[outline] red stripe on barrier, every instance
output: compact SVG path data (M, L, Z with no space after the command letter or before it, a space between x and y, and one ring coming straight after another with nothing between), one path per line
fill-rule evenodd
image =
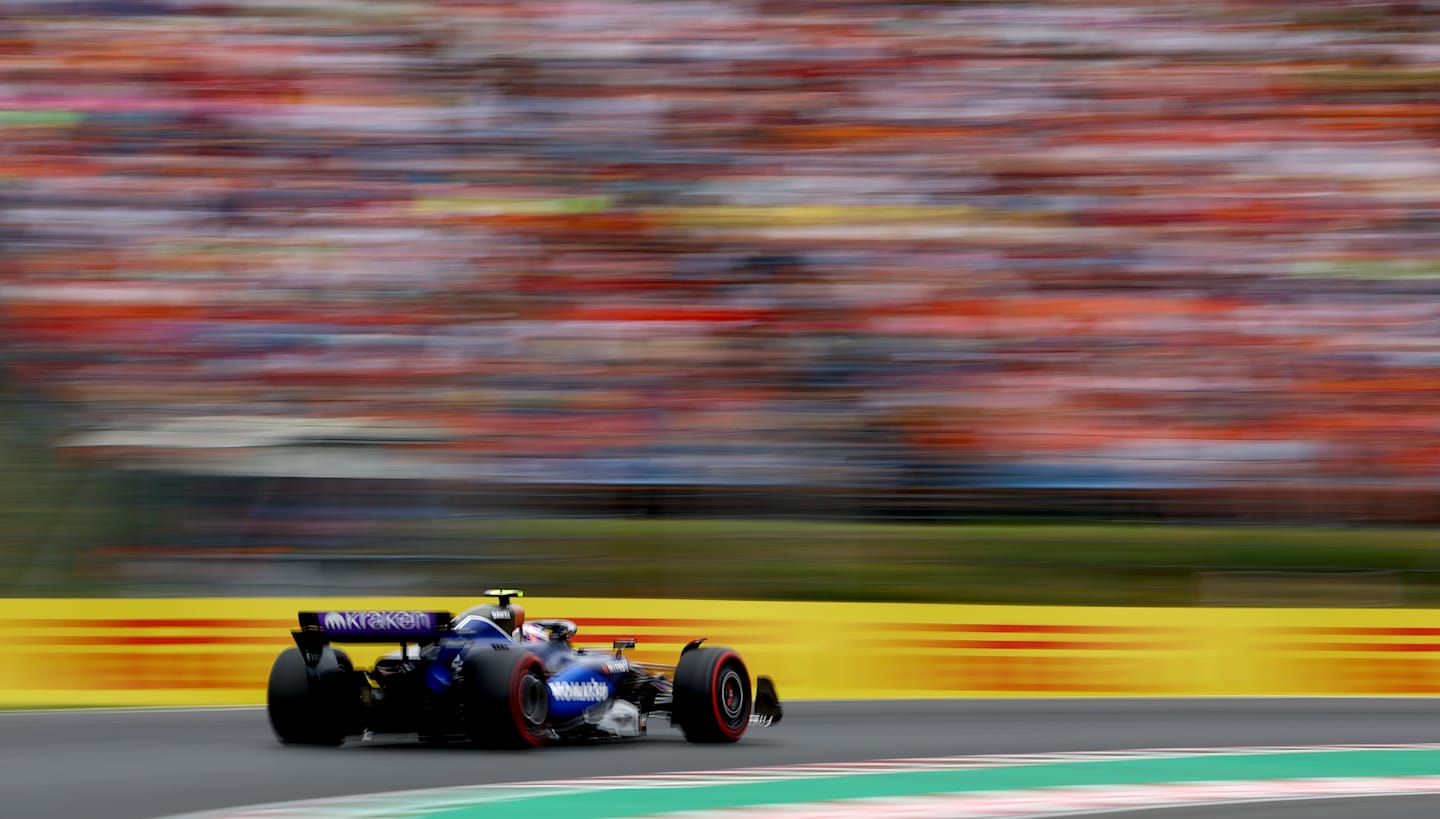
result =
M207 629L241 628L252 629L293 629L298 627L298 619L235 619L213 618L136 618L114 619L74 618L24 618L0 621L0 627L35 628L126 628L133 629L156 628L184 628Z
M1432 627L1290 627L1269 629L1270 633L1278 633L1308 635L1353 636L1440 637L1440 628Z
M599 627L680 627L695 628L734 627L738 624L744 625L734 620L647 618L646 618L569 618L579 625L591 625Z
M1189 647L1186 643L1175 642L1111 642L1080 640L1066 641L1042 640L957 640L903 640L896 644L904 647L988 650L1075 650L1098 651L1128 651L1181 650Z
M1402 652L1440 652L1440 643L1298 643L1286 645L1276 646L1278 650L1333 651L1362 652L1383 652L1387 653Z
M642 632L589 633L582 630L575 635L573 642L578 645L590 644L610 646L616 638L635 638L637 642L652 645L683 645L693 639L707 637L707 642L742 642L732 635L703 634L671 635L648 635ZM747 644L767 644L780 642L782 638L778 636L745 636L742 641Z
M52 635L30 635L7 638L9 643L34 646L53 645L58 646L115 645L138 646L191 645L261 645L285 647L289 636L284 634L268 636L212 635L197 634L193 635L128 635L106 636Z
M1161 627L1055 624L1054 624L966 623L968 624L913 624L905 627L921 631L1020 634L1123 635L1155 635L1169 633L1174 633L1177 629Z
M112 628L206 628L293 629L298 627L298 619L293 617L285 620L211 619L137 619L86 621L91 626Z

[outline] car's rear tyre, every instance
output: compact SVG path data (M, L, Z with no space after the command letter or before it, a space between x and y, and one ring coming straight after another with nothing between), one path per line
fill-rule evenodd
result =
M283 744L337 746L345 740L352 708L359 704L350 702L348 685L353 666L348 656L335 649L339 672L332 671L325 679L312 680L307 672L303 656L297 648L290 648L280 653L272 666L267 687L267 710L272 730Z
M489 748L524 748L540 746L550 738L548 714L548 690L542 663L536 655L523 651L489 651L481 649L468 654L464 664L464 721L466 733L474 744Z
M751 681L747 669L737 653L727 647L694 648L683 653L676 667L673 689L673 720L682 730L687 740L699 743L720 743L738 741L748 727L753 701Z

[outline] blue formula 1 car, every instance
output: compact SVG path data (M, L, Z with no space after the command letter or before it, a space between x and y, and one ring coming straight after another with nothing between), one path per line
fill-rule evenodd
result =
M650 717L665 714L690 742L735 742L751 727L779 723L783 711L772 681L762 675L754 684L739 654L728 648L702 647L703 638L685 645L674 667L632 662L623 653L636 645L633 639L615 639L612 652L572 647L577 625L570 620L525 620L523 608L510 602L521 592L497 589L484 592L499 603L478 605L453 618L445 611L300 611L295 647L282 652L273 664L268 683L267 708L271 726L282 744L340 745L347 737L409 732L435 744L463 738L486 747L528 747L557 742L631 738L645 735ZM347 654L331 643L399 643L399 649L379 658L371 670L356 669Z

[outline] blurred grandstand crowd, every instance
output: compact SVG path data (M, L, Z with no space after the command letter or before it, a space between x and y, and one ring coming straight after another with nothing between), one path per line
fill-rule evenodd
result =
M0 331L10 390L54 402L61 446L121 465L199 474L441 479L479 482L792 486L1175 486L1294 482L1440 484L1440 3L1246 0L872 3L835 0L45 0L0 2Z

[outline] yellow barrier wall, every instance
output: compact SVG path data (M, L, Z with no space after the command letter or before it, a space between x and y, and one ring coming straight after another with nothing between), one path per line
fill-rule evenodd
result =
M634 636L640 642L634 660L671 663L687 640L700 636L741 651L752 673L773 676L783 699L1030 696L1391 695L1440 693L1440 612L1424 610L1207 609L1081 608L770 602L524 598L527 616L573 618L581 627L576 643L608 646L613 637ZM461 610L483 600L440 598L224 599L139 600L0 599L0 643L12 657L0 681L0 705L261 704L268 670L276 653L292 644L298 609L364 608ZM357 663L368 663L392 646L346 646Z

